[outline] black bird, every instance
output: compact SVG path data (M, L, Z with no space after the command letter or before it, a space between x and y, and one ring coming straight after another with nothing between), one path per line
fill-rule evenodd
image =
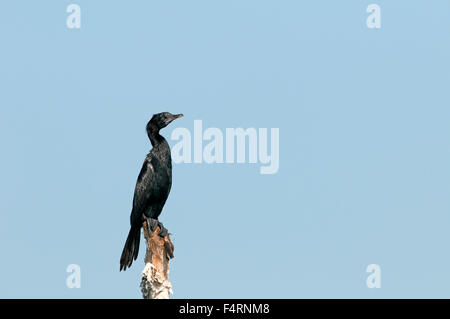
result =
M172 168L170 148L164 137L160 135L159 131L174 120L183 116L183 114L174 115L167 112L163 112L154 115L148 123L146 129L149 138L153 147L150 152L146 157L136 183L133 201L133 206L130 218L131 227L120 260L120 270L126 270L138 256L140 237L140 231L144 220L147 219L152 231L159 225L161 230L159 235L165 236L168 232L157 219L161 212L170 192L172 181Z

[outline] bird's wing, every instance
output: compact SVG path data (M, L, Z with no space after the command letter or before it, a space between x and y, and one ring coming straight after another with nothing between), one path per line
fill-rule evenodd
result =
M153 190L155 189L155 169L152 163L151 156L147 156L144 162L140 172L136 183L133 201L133 209L132 213L130 217L131 223L139 221L141 217L145 210L152 201Z

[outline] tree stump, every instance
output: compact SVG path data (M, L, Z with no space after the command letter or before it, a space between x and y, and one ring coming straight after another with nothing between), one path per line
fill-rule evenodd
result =
M174 246L170 239L169 234L164 237L159 236L160 228L158 225L152 233L149 227L147 221L143 221L143 228L146 243L145 267L142 273L141 287L141 291L144 299L169 299L172 293L172 286L169 280L169 269L170 261L173 257Z

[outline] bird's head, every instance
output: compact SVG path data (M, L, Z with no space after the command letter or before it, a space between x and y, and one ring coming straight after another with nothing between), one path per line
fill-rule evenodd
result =
M183 114L177 114L175 115L168 112L164 112L160 113L154 114L150 121L148 122L147 127L147 131L149 131L153 129L155 129L159 130L165 127L169 124L174 120L183 116Z

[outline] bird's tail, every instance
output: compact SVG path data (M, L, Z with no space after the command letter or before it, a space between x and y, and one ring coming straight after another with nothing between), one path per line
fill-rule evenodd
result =
M136 260L138 255L139 250L140 238L140 228L141 228L139 223L138 223L131 226L125 245L123 249L122 254L120 260L120 271L124 270L125 271L127 267L129 268L134 260Z

